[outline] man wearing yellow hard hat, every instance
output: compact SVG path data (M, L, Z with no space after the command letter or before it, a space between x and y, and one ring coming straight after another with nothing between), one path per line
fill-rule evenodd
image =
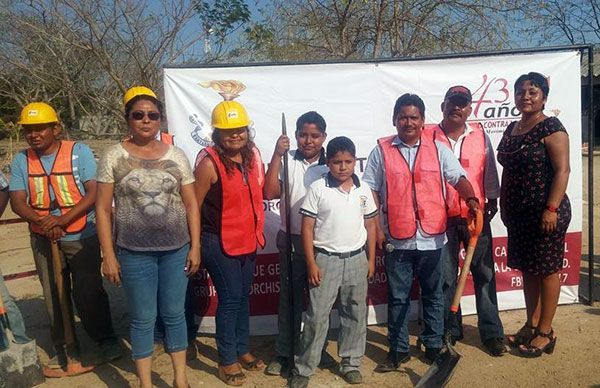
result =
M98 343L106 359L111 360L121 357L122 351L113 329L107 294L103 287L100 274L101 256L95 225L94 205L96 194L96 163L91 150L87 145L59 139L61 125L56 111L45 102L34 102L23 107L18 124L22 125L24 137L30 147L16 154L11 164L10 198L13 211L29 223L31 235L30 241L50 320L52 342L56 353L44 368L44 374L48 377L60 377L80 374L92 370L92 366L82 366L79 361L79 347L76 338L71 342L69 332L63 325L63 309L67 309L71 330L74 334L73 308L71 304L71 295L87 334ZM61 306L55 284L56 277L53 269L52 246L57 243L61 257L63 284L62 292L67 294L67 306Z

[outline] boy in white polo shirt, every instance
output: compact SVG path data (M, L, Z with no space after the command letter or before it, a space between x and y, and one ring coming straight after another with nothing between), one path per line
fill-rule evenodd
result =
M290 372L292 348L297 355L299 348L302 313L304 306L304 293L307 288L306 271L306 263L300 237L300 233L302 217L299 212L300 207L310 184L328 172L323 144L327 136L325 119L316 111L310 111L303 114L297 119L295 135L298 149L290 150L290 139L284 135L280 136L276 143L274 152L266 174L263 190L263 198L268 200L281 198L280 204L281 224L276 241L279 252L280 270L280 290L278 310L278 336L275 344L277 356L270 362L265 370L265 374L287 376ZM292 247L292 264L293 288L288 283L289 269L285 217L285 205L290 203L290 227ZM286 198L282 188L282 156L288 152L289 202ZM326 367L335 362L324 350L320 367ZM293 291L293 309L290 305L289 292ZM293 333L290 333L290 321L293 310Z
M301 236L306 258L310 300L301 340L302 348L295 360L295 367L290 386L294 388L304 388L318 365L321 351L328 329L330 311L339 293L340 328L338 342L338 353L341 358L340 371L347 383L354 384L362 383L362 377L359 368L365 350L367 309L366 302L368 279L373 276L375 269L375 242L377 209L370 189L353 173L356 161L354 143L346 137L337 137L329 142L327 149L327 162L330 172L312 184L309 188L300 210L303 216Z

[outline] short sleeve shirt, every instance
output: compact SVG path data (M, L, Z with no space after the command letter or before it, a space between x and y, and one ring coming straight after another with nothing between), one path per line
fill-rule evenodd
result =
M90 147L82 143L75 143L73 150L72 164L73 168L73 176L81 193L86 193L84 183L95 179L96 171L96 162ZM27 163L27 155L25 149L14 156L11 166L10 191L24 191L29 195ZM96 234L95 219L95 212L93 206L87 213L87 223L85 229L80 233L65 235L60 241L75 241L90 237ZM44 170L49 174L56 158L56 153L48 155L42 155L40 158ZM51 210L51 214L58 216L61 214L59 209ZM55 195L51 187L49 190L51 200L55 200Z
M411 238L400 240L394 239L390 236L387 215L385 209L387 188L385 178L385 167L380 147L376 146L369 155L363 176L363 180L374 191L379 193L384 211L383 221L387 239L393 244L396 249L417 250L433 250L441 248L447 241L445 233L434 235L430 235L424 232L418 222L417 225L417 233ZM453 186L457 184L461 177L466 177L466 173L453 153L449 148L442 143L435 141L438 152L438 157L442 174L448 183ZM402 142L397 135L391 143L398 148L412 171L420 143L411 146Z
M158 159L141 159L129 154L120 143L108 149L99 162L97 182L114 184L114 196L115 206L114 229L117 246L136 251L166 251L180 248L190 241L185 207L181 195L181 186L193 183L194 179L189 162L182 150L174 146L170 146L167 152Z
M8 190L9 186L9 182L5 175L0 171L0 191L4 191Z
M291 208L290 214L291 234L300 235L301 229L302 217L299 211L309 186L315 181L325 175L329 170L325 162L324 155L316 161L312 163L306 161L298 150L289 151L288 165L290 202ZM281 222L280 230L286 231L286 221L284 216L287 202L283 189L281 192L280 206ZM283 181L283 167L280 172L280 181Z
M315 218L314 237L314 246L332 252L347 252L357 250L366 244L367 234L363 219L375 217L378 212L370 188L355 175L353 175L353 185L349 192L342 190L336 180L329 173L310 185L299 212L305 216Z

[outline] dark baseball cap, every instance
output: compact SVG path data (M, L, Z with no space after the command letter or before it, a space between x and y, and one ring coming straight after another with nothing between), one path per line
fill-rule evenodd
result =
M471 91L467 88L463 86L459 85L455 86L450 87L446 93L444 98L445 100L451 98L455 97L459 97L463 98L469 102L472 102L472 96Z

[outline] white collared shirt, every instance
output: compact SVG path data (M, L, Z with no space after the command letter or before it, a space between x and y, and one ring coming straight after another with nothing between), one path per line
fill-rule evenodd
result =
M314 237L314 246L332 252L348 252L356 250L365 245L367 237L367 233L364 223L365 219L375 217L378 213L370 188L355 175L352 176L353 184L349 192L344 191L330 173L311 184L300 209L302 215L315 218Z
M288 170L291 213L290 211L291 234L300 235L302 218L299 211L309 186L324 175L329 171L328 167L324 164L325 160L323 152L318 160L311 163L304 159L298 150L290 150L288 153ZM281 219L280 230L286 232L285 207L286 202L284 190L282 188L280 198L280 211ZM280 181L283 181L283 166L280 172Z

